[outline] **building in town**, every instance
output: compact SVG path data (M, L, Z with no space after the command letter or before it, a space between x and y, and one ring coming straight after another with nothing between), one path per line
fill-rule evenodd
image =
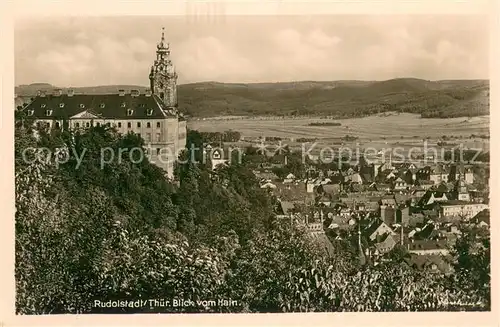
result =
M38 128L79 129L88 128L92 126L106 126L116 128L119 133L134 133L142 137L145 141L150 161L156 164L165 170L168 176L172 177L174 164L180 150L185 148L186 142L186 121L178 110L177 91L177 74L170 57L170 45L166 43L163 30L160 42L157 45L156 56L149 74L149 89L142 93L138 90L132 90L128 92L121 90L114 94L76 94L71 88L64 92L58 89L50 95L40 91L33 100L22 108L27 118L32 117Z
M489 208L488 204L478 203L472 203L464 201L456 200L454 201L449 201L444 203L440 203L439 210L439 217L443 218L469 219L472 218L482 211Z

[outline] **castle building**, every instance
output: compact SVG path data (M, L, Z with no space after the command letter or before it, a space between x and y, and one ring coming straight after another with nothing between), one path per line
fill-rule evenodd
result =
M88 128L92 126L106 126L116 128L120 134L134 133L144 139L150 161L165 170L169 177L173 177L174 163L180 151L185 148L187 129L185 120L178 110L177 93L177 74L170 57L170 46L165 41L164 31L162 31L161 41L157 44L156 57L150 71L149 78L150 89L142 93L138 90L131 90L130 93L120 90L113 94L75 94L74 90L69 89L64 94L62 90L57 90L50 95L40 91L35 98L21 109L30 117L39 128L56 128L61 129L68 128L74 130Z

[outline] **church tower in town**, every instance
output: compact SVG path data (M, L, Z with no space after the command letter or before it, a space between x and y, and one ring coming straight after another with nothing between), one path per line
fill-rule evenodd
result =
M150 86L152 93L158 96L162 100L166 107L173 108L177 108L177 77L178 77L170 57L170 44L165 42L164 28L163 28L160 42L157 44L156 59L152 65L149 77L150 81Z

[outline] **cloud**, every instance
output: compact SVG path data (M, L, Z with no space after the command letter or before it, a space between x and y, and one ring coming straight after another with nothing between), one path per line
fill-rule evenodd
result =
M180 83L210 80L226 82L288 81L292 80L385 79L404 76L431 79L482 78L488 77L488 24L484 17L468 16L320 16L307 19L292 17L228 17L223 24L187 24L183 18L121 17L116 18L40 19L18 23L15 32L15 66L16 84L47 82L58 85L133 84L147 85L149 69L155 58L156 43L160 40L160 26L166 26L167 38L171 45L172 59L177 68Z

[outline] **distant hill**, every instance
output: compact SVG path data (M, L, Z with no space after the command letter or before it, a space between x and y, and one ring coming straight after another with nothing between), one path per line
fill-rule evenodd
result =
M188 115L200 117L232 115L293 115L332 116L338 118L362 116L388 111L419 113L424 117L434 117L438 118L485 115L489 115L489 80L454 80L430 81L412 78L399 78L385 81L311 81L264 83L232 83L204 82L178 85L180 108ZM130 90L137 89L143 91L148 87L132 85L106 85L74 88L75 92L91 94L102 93L115 93L120 89ZM25 98L35 96L38 90L51 91L59 87L43 83L20 85L15 88L16 95Z

